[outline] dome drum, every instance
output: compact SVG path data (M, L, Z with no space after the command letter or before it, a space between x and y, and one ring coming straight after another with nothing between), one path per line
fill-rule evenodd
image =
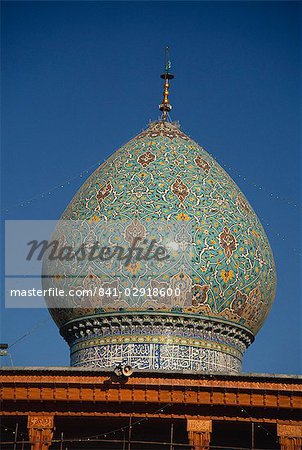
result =
M121 313L110 314L101 314L80 320L74 320L64 325L60 331L70 346L72 366L78 366L87 365L104 369L111 369L119 362L130 364L133 368L141 370L151 369L166 370L196 370L201 372L207 370L226 372L237 372L241 370L242 354L254 338L248 330L223 323L214 323L204 318L183 316L179 315L138 313L134 313L126 315Z

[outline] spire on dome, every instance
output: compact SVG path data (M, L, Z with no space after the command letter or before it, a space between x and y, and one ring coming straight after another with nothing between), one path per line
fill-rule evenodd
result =
M162 111L162 120L165 121L167 120L167 113L171 111L172 107L169 102L169 80L171 80L175 77L169 72L171 67L171 63L169 60L169 47L166 47L165 67L165 71L160 77L165 80L164 86L163 99L162 103L159 106L160 111Z

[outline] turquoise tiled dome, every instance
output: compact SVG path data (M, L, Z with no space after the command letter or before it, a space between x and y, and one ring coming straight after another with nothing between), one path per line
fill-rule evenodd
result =
M148 128L118 150L90 176L77 193L63 214L62 220L83 220L91 223L109 219L142 222L152 220L174 223L181 221L191 223L192 235L192 256L190 272L179 266L166 284L185 282L192 294L190 300L171 308L147 304L134 307L122 297L113 308L111 304L101 309L52 309L51 312L63 335L71 346L72 364L111 367L114 352L125 362L129 362L139 369L145 368L235 371L240 370L242 353L252 341L268 314L275 296L276 275L272 253L267 237L259 220L243 194L231 178L205 150L189 137L181 132L177 124L159 121L150 124ZM90 279L99 275L95 266L89 275ZM118 330L115 334L112 329L114 319ZM183 355L175 359L174 350ZM133 266L131 276L140 268ZM79 334L80 323L84 332ZM104 333L104 323L108 325Z

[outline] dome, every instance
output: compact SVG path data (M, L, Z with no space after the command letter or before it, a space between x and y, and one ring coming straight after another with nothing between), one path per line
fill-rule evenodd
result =
M160 120L150 124L148 128L118 150L90 176L77 193L60 219L68 223L74 221L99 227L113 220L125 228L118 231L119 235L145 229L148 223L167 224L176 230L179 225L190 226L190 264L169 265L169 276L147 280L151 285L166 289L180 285L188 295L183 295L175 301L165 303L149 297L138 302L123 294L121 287L137 287L147 263L132 264L118 272L107 272L107 286L118 288L120 295L116 302L94 303L93 298L83 307L55 307L54 299L45 299L51 305L50 312L71 349L71 366L113 367L117 361L126 363L139 370L151 369L237 372L241 370L242 354L251 343L267 316L275 296L276 276L272 252L263 227L244 195L226 172L201 146L181 131L178 124ZM72 278L61 276L43 280L44 286L68 287L73 286L82 287L93 286L100 282L100 271L97 260L86 264L85 272L73 272ZM44 261L44 273L56 273L57 263ZM58 226L56 235L66 240L66 235ZM158 268L157 276L162 275Z

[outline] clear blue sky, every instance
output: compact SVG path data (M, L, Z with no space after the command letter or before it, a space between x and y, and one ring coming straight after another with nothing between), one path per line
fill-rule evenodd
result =
M162 83L159 77L163 67L164 47L169 44L175 79L171 88L172 118L180 121L182 129L208 150L228 171L248 198L265 227L275 256L278 278L277 298L268 319L244 358L243 370L251 372L301 373L301 258L299 249L301 238L301 101L300 4L296 2L107 2L10 2L2 2L2 207L6 208L63 183L97 162L102 160L144 128L150 119L156 119L162 95ZM48 320L11 349L15 365L69 365L68 349L52 321ZM86 175L32 202L28 206L12 208L2 214L3 219L57 219L85 179ZM48 316L47 310L9 310L2 308L2 341L11 343Z

